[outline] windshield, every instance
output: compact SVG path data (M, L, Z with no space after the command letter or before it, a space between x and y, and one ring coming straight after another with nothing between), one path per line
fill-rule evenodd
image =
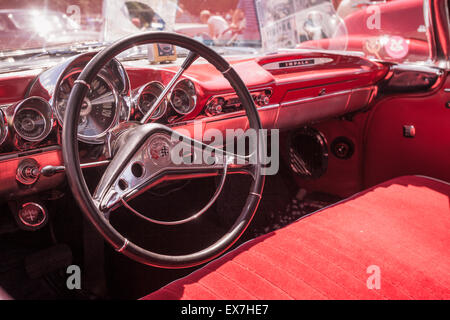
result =
M353 52L371 59L400 62L429 63L433 61L432 50L429 39L429 31L424 18L424 0L396 0L386 1L348 0L142 0L135 1L119 0L54 0L50 1L34 0L27 1L3 0L0 4L0 57L8 57L7 62L16 61L17 49L22 54L28 50L44 50L53 49L70 50L91 43L106 45L126 35L151 30L171 31L189 36L215 48L221 53L228 53L241 48L250 54L276 52L284 49L295 50L327 50Z
M65 15L59 15L55 13L46 12L40 13L37 11L16 11L8 14L8 17L13 24L16 29L25 32L32 32L36 31L45 33L49 30L75 30L81 27Z

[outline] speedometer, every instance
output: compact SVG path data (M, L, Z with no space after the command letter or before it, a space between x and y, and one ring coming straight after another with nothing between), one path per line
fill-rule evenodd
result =
M99 74L92 82L89 90L82 104L78 127L78 135L80 140L92 143L98 142L115 123L118 115L118 100L113 85L106 79ZM74 72L65 76L56 92L56 111L58 119L62 124L69 97L75 81L81 72Z

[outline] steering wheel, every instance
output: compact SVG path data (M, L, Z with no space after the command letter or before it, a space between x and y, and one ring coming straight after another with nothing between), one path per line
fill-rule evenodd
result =
M178 34L162 32L148 32L124 38L99 52L86 66L76 81L71 92L65 114L62 139L62 148L68 182L78 204L87 218L115 250L124 254L133 260L149 265L164 268L179 268L190 267L205 263L220 255L238 240L251 221L257 209L263 191L264 179L262 172L262 152L265 143L264 138L260 136L261 122L253 100L247 88L239 76L226 60L210 48L190 38ZM118 232L111 224L109 219L111 211L122 205L133 210L126 202L139 195L161 181L224 175L231 172L247 173L253 178L247 198L240 214L228 232L211 245L201 250L183 255L166 255L150 251L135 244ZM188 49L189 54L177 72L148 112L140 122L126 122L111 131L109 143L112 149L111 159L93 195L89 191L81 169L78 147L77 132L80 111L85 97L90 89L90 84L103 67L112 59L130 47L152 43L164 43ZM237 93L249 122L249 127L258 134L252 156L245 156L234 154L193 139L166 126L147 122L187 68L199 57L203 58L217 69L225 77ZM177 164L174 160L183 148L187 148L196 154L208 151L211 156L203 163L184 161ZM151 222L170 225L189 221L198 217L216 200L220 189L205 208L188 219L175 222L163 222L146 218ZM157 155L151 154L157 149Z

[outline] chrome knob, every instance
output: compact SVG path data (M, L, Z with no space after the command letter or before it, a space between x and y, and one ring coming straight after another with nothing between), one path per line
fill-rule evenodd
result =
M35 183L39 177L40 174L39 165L36 160L29 158L22 160L19 164L16 171L16 180L22 184L25 185L31 185Z
M223 98L215 98L209 103L205 111L205 113L209 116L214 116L222 113L223 112L223 108L224 102L225 102Z

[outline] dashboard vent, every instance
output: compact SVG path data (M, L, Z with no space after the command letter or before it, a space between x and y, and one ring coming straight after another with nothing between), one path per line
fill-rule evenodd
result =
M317 129L306 127L295 132L291 138L289 150L289 158L290 166L293 172L298 175L307 178L313 178L315 179L321 177L327 171L328 161L328 149L326 139Z

